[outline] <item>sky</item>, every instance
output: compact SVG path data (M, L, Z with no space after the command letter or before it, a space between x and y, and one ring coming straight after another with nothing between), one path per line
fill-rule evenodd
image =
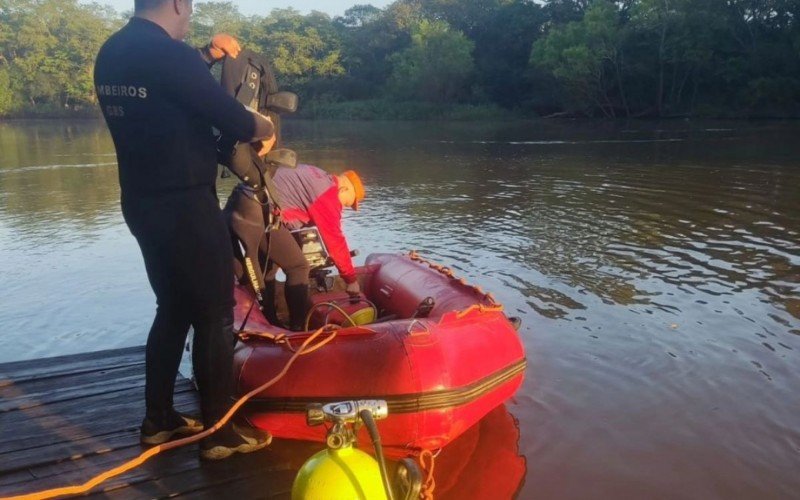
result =
M342 14L346 9L358 4L370 4L376 7L382 8L390 4L393 0L232 0L232 2L239 7L240 12L246 15L265 15L275 8L283 8L292 7L303 13L307 13L313 10L325 12L333 16ZM133 0L95 0L99 3L109 5L120 11L133 10ZM194 0L198 2L203 0Z

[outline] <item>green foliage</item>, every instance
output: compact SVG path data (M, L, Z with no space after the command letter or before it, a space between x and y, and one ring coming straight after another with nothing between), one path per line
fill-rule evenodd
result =
M235 4L229 1L224 2L199 2L194 5L194 11L191 21L191 32L187 40L190 45L200 47L208 43L215 33L227 33L241 39L247 29L248 20L238 10Z
M778 77L760 77L749 81L745 93L750 109L768 111L773 115L788 111L796 113L800 112L800 80L796 78Z
M776 102L789 103L797 93L800 76L800 59L792 44L799 27L800 3L783 0L728 0L724 2L710 2L706 0L642 0L577 2L572 0L551 0L544 9L553 21L546 36L537 43L531 58L532 68L548 73L561 84L562 102L567 108L577 109L589 114L598 110L610 116L623 112L633 115L669 116L702 113L725 115L771 114L775 116L796 113L797 106L784 106L781 113ZM613 24L595 13L614 9L618 18Z
M412 30L412 42L410 47L393 56L394 69L389 84L390 92L396 97L423 101L442 102L464 99L467 93L474 66L471 54L475 45L462 33L452 29L445 21L431 21L423 19Z
M14 100L14 95L11 88L11 80L7 68L0 64L0 116L8 113L13 110Z
M572 97L572 105L579 109L587 110L597 108L607 116L614 116L616 107L610 96L612 89L619 83L616 77L620 62L620 49L625 36L620 27L618 10L611 2L599 1L589 7L581 21L573 21L564 26L553 29L546 38L541 39L534 44L531 59L533 63L550 72L565 86Z
M597 116L682 116L700 114L735 116L800 116L800 1L792 0L399 0L382 9L366 4L355 5L334 20L319 11L304 15L293 9L278 9L256 16L242 16L233 0L196 2L188 44L202 47L215 33L226 32L236 36L244 46L266 54L272 60L281 86L299 93L306 116L413 119L494 116L501 107L530 115L563 112ZM0 114L59 114L94 111L91 66L101 43L126 20L113 10L80 0L0 0Z
M383 11L370 6L357 6L346 11L344 16L334 20L342 45L342 62L346 69L346 75L340 79L338 93L345 99L359 99L370 98L380 94L392 71L391 56L409 46L411 42L410 33L405 25L411 11L397 8L393 5Z
M84 5L75 0L6 0L0 6L5 28L0 36L0 56L7 65L7 75L11 78L10 86L18 91L18 96L31 106L44 105L48 110L79 109L93 105L95 99L92 81L92 68L95 55L115 25L111 11L92 4Z
M356 5L346 10L344 14L341 18L337 18L337 22L346 27L351 28L360 28L376 21L381 18L382 10L368 4L366 5Z
M344 68L341 63L341 48L332 21L326 14L315 11L305 17L293 9L274 9L267 18L258 19L250 34L250 40L258 50L269 56L281 85L300 91L316 79L333 77L344 73Z
M533 43L540 35L545 18L542 8L536 3L524 1L503 2L491 13L491 17L488 21L473 29L476 47L474 53L478 85L486 94L490 100L506 107L516 107L533 98L537 87L531 79L527 78L528 61Z

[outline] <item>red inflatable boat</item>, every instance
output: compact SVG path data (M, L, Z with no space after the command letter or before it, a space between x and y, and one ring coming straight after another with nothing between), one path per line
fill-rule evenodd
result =
M387 455L397 457L442 448L514 394L521 384L526 364L524 352L513 321L509 320L491 296L455 277L448 269L423 261L414 253L407 255L372 254L358 271L361 288L377 310L375 321L368 325L354 326L345 321L350 303L345 292L332 291L314 294L311 299L317 305L310 316L311 327L318 327L325 323L344 323L335 338L317 351L299 358L284 378L248 403L245 414L250 423L283 438L325 441L325 428L306 425L305 410L309 404L362 399L382 399L388 401L389 417L377 423ZM234 356L239 394L249 392L277 374L308 333L291 333L270 325L253 305L253 295L243 287L236 287L236 321L239 326L250 313ZM264 334L284 339L278 343L265 339Z

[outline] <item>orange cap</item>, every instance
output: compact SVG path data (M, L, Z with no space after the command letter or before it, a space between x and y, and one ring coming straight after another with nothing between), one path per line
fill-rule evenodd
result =
M361 179L357 173L352 170L348 170L341 174L349 179L353 186L355 195L354 199L354 203L352 207L354 210L358 210L358 205L360 201L365 197L365 190Z

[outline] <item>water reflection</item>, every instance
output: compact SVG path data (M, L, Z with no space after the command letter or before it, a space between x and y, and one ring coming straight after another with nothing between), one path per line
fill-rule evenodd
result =
M305 161L336 171L353 168L363 172L369 195L358 214L347 211L346 232L362 253L418 250L486 288L526 322L522 332L530 362L525 385L509 407L521 428L520 453L528 461L520 497L652 496L658 490L679 497L790 496L800 485L794 471L800 464L800 404L795 393L800 374L800 178L798 124L678 122L627 125L568 122L489 124L377 124L287 122L286 138ZM100 122L15 122L0 124L0 323L0 361L142 344L154 308L136 245L121 220L112 144ZM219 186L223 199L234 183L228 179ZM456 473L457 485L471 482Z
M490 500L511 498L518 494L524 480L526 469L526 458L520 454L518 422L503 404L492 411L480 422L466 431L437 454L434 463L435 480L434 497L440 500ZM274 469L279 464L292 471L298 471L308 458L325 447L320 444L277 439L270 448L271 455L265 468Z
M524 456L520 455L519 446L520 433L517 422L504 405L492 411L482 420L463 434L444 449L435 460L436 498L457 500L466 499L493 499L512 498L521 488L526 469L526 461Z

